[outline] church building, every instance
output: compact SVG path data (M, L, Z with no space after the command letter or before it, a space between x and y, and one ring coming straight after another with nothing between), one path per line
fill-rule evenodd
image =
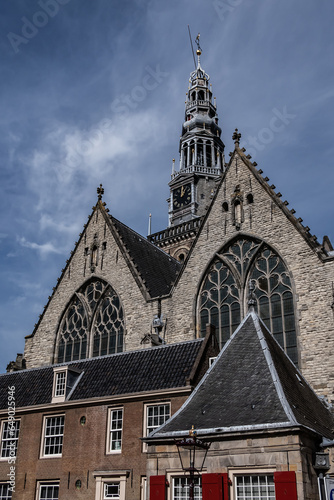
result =
M323 500L329 483L322 477L334 477L334 426L332 406L334 402L334 249L326 235L320 243L267 178L241 145L241 132L233 131L234 149L225 161L223 136L209 75L201 67L201 50L197 38L197 66L190 76L177 161L173 161L168 207L169 227L144 238L110 214L102 185L98 186L96 203L56 283L32 333L25 338L24 353L8 365L8 373L0 376L1 423L0 500L110 500L179 500L193 499ZM200 441L207 453L200 470L193 474L180 463L177 444L188 437Z

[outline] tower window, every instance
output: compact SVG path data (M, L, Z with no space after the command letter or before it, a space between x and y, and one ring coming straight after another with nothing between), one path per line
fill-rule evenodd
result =
M253 197L252 193L249 193L247 196L247 202L248 204L252 204L253 202Z
M228 212L229 208L227 201L226 203L225 201L222 205L223 212Z

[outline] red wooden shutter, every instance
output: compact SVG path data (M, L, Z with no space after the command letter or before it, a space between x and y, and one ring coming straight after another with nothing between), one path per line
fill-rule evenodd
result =
M150 500L165 500L166 498L166 479L165 475L160 475L156 476L151 476L150 479Z
M297 500L297 492L296 479L296 475L294 471L284 471L280 472L274 472L274 478L275 488L276 500Z
M202 474L202 500L229 500L229 494L228 473L212 473L210 474Z

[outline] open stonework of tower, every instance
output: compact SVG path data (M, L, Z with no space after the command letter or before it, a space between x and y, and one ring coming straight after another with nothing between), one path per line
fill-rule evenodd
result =
M216 106L216 99L213 98L209 75L202 69L200 60L201 50L198 42L197 55L197 67L190 75L189 84L185 106L185 118L182 128L179 151L180 155L179 168L175 169L175 160L173 160L172 177L169 185L170 189L169 208L169 225L167 229L149 236L149 240L153 242L182 263L188 253L192 242L199 228L201 219L205 214L213 197L225 167L224 150L224 145L221 139L221 129L218 125L218 116Z
M227 164L224 160L224 148L208 75L202 70L198 45L198 63L190 78L180 142L180 163L176 169L174 161L170 189L168 228L145 238L115 218L108 210L102 185L97 188L97 200L31 334L26 337L24 354L8 365L8 373L0 375L0 500L109 500L188 500L190 487L195 487L197 500L246 500L322 500L318 487L324 488L326 472L334 479L334 291L334 251L327 235L320 243L263 173L240 144L241 134L236 128L233 133L234 149ZM189 470L180 464L175 439L196 440L198 435L209 451L199 480L190 486ZM8 463L15 452L15 493L11 495ZM8 410L9 398L15 398L15 416L9 421Z

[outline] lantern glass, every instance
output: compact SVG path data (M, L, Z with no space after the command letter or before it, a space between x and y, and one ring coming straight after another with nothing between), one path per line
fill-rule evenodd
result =
M195 437L189 437L176 442L182 469L185 473L191 476L196 474L200 474L203 468L207 452L209 448L210 444L205 443Z

